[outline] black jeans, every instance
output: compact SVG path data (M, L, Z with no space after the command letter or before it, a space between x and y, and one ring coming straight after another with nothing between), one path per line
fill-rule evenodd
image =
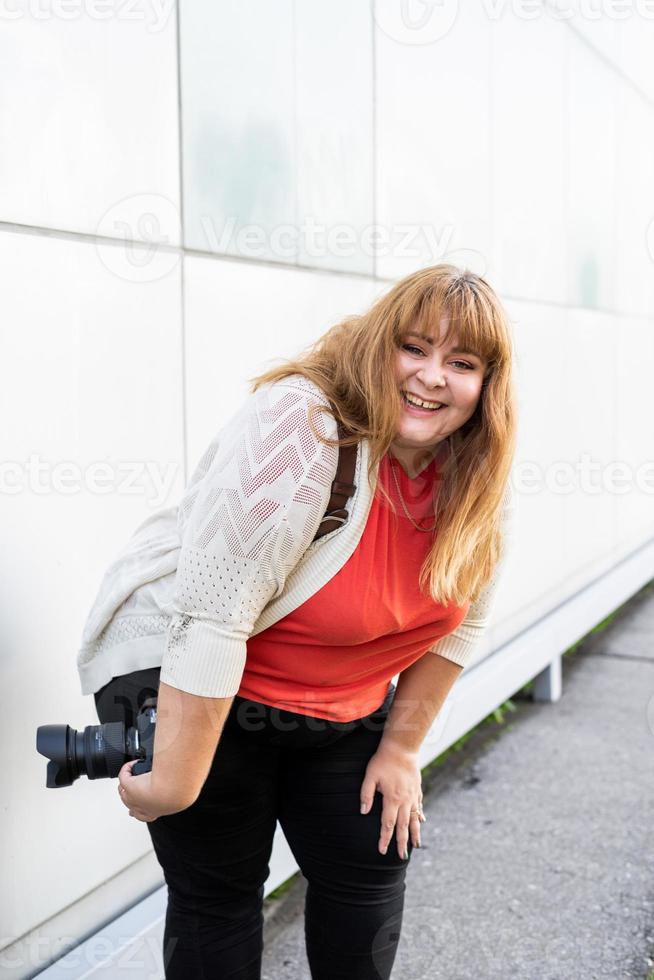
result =
M305 903L305 939L312 980L385 980L390 976L400 936L407 865L397 852L395 832L385 855L378 853L383 795L377 791L369 814L360 815L360 789L368 762L378 745L395 689L391 685L382 706L361 720L339 723L285 711L235 696L208 776L198 799L190 808L147 824L169 890L163 949L167 980L260 980L263 943L263 896L277 820L307 883ZM130 725L143 700L158 690L159 669L151 669L115 678L95 695L99 721L122 720Z

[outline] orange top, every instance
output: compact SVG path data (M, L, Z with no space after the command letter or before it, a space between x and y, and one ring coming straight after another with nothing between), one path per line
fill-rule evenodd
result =
M345 722L368 715L383 702L391 678L421 657L439 638L453 631L464 618L470 606L440 605L421 593L418 582L420 569L431 544L432 534L416 529L404 512L393 477L394 470L409 513L415 522L431 528L434 520L432 498L436 474L437 457L412 480L395 458L387 455L380 462L379 479L397 508L395 516L377 490L359 544L348 561L319 591L284 618L247 640L247 658L238 696L302 714Z

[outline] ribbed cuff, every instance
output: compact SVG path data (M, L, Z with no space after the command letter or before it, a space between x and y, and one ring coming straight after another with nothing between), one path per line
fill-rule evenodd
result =
M472 642L450 634L441 638L436 645L430 652L435 653L464 667L469 663L476 648L476 642Z
M175 616L170 624L167 643L162 662L160 680L172 687L197 696L217 698L234 696L239 688L246 661L246 641L225 635L213 623L184 616Z

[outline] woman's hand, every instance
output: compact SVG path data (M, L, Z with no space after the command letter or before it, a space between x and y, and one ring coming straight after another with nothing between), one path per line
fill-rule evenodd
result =
M209 772L222 729L228 716L234 697L220 698L207 698L190 694L172 687L162 681L159 685L157 701L157 717L153 749L153 772L133 776L132 770L135 760L126 763L119 772L119 795L133 817L144 822L152 822L161 816L177 813L190 807L198 797Z
M381 830L378 847L381 854L385 854L395 827L398 852L401 858L408 856L407 844L410 831L413 846L420 847L420 825L425 819L422 809L421 773L418 764L418 754L407 750L395 743L381 741L376 753L369 760L361 790L361 813L369 813L376 789L383 794L383 804Z
M129 815L143 822L151 822L164 815L179 812L191 804L172 800L157 792L152 783L152 772L144 773L140 775L133 775L131 771L137 760L131 760L122 767L118 775L119 783L118 790L120 798L129 811Z

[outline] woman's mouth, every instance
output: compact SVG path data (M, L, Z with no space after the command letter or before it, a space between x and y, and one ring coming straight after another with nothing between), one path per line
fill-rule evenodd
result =
M415 414L421 416L425 416L436 413L446 406L442 403L435 401L426 401L402 390L402 399L404 404L405 410L411 414Z

